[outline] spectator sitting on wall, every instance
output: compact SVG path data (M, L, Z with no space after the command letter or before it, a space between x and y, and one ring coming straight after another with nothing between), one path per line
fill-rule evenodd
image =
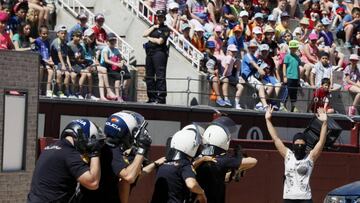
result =
M91 67L91 65L92 61L87 61L85 58L85 52L84 48L80 43L82 39L82 32L79 30L77 30L72 33L72 40L67 44L69 51L69 57L73 71L70 72L71 79L72 83L72 90L71 92L75 93L73 98L84 99L84 92L83 85L87 78L88 80L88 87L89 93L91 96L89 98L92 96L94 100L99 100L93 96L92 95L92 84L93 86L91 72L94 72L94 67ZM77 75L81 75L78 83L79 87L78 92L75 88L75 84L77 84Z
M106 43L107 39L107 34L104 28L103 27L104 21L105 23L105 18L103 14L99 13L97 14L96 14L94 18L95 24L92 28L94 31L96 38L97 49L100 50L106 46L108 45Z
M48 37L48 33L49 31L47 26L44 25L40 27L39 32L40 37L37 38L34 43L35 45L35 49L39 52L40 58L40 81L42 81L43 77L45 71L47 71L48 76L47 77L46 92L46 96L49 97L56 97L53 92L51 88L51 83L54 78L54 64L51 58L50 53L50 43Z
M349 106L348 113L349 116L353 116L356 114L356 110L355 106L359 104L360 100L360 73L357 63L358 65L359 60L359 56L355 54L351 54L349 60L350 58L350 64L345 68L344 73L344 81L343 85L345 90L349 91L351 93L356 94L356 95L351 106Z
M9 35L6 31L6 26L8 19L8 14L2 11L0 11L0 49L13 49L14 47L14 46Z
M72 33L76 31L76 30L80 30L83 35L86 29L88 29L87 23L88 21L88 15L87 17L86 13L82 12L77 16L78 22L78 23L71 28L68 33L68 39L69 43L71 41Z
M321 84L320 88L316 89L316 90L313 95L313 101L312 99L311 110L312 112L316 113L319 108L325 108L323 109L327 112L325 113L334 113L335 111L330 105L328 95L329 97L329 93L331 82L329 78L324 78L321 80Z
M19 31L15 34L13 35L12 40L16 51L29 51L33 48L31 48L30 35L31 25L28 23L23 22L19 27Z
M257 90L260 98L260 102L254 107L258 110L265 110L268 106L266 100L265 90L264 86L261 81L263 76L265 76L265 71L259 67L255 54L258 48L258 45L252 42L248 45L248 53L244 55L241 66L241 77L252 86Z
M109 82L107 71L107 69L99 64L99 62L96 56L96 47L95 36L94 31L90 28L88 28L84 33L83 42L82 46L84 47L85 57L85 59L89 66L87 69L89 69L89 72L98 72L98 78L99 82L98 84L99 88L100 100L104 101L108 101L108 99L113 100L117 97L115 95L113 92L110 87ZM94 100L97 98L92 96L92 94L88 94L88 98L89 97ZM105 95L105 91L106 89L106 93Z
M70 73L72 70L72 68L68 54L68 48L66 44L67 27L64 25L59 25L56 29L57 34L57 38L54 39L50 46L50 49L51 57L55 65L56 69L56 81L58 86L58 90L57 95L60 98L66 98L69 96L71 96L69 91L69 87ZM65 79L64 77L65 90L65 94L63 93L62 88L62 79L64 75Z
M107 37L108 41L108 45L102 50L101 55L100 65L107 68L108 75L115 80L115 85L114 83L116 98L117 96L117 101L122 102L124 101L122 96L126 96L131 79L130 73L126 65L126 61L122 59L122 57L119 50L115 47L117 42L117 39L114 33L109 33ZM124 75L121 75L123 71ZM123 84L120 83L123 82Z
M222 67L219 72L220 72L220 81L222 84L222 90L224 97L224 102L226 106L232 106L228 96L230 95L228 94L229 88L229 84L236 85L238 82L237 74L238 76L240 69L240 62L236 57L238 50L234 44L232 44L227 47L227 53L226 55L221 62ZM237 73L235 77L232 73L235 72L234 69L236 69L236 73Z

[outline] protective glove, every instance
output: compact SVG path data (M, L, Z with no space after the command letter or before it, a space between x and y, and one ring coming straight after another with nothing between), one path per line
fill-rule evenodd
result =
M102 147L103 147L105 142L102 139L101 141L97 141L88 145L87 149L88 153L88 156L89 158L96 157L100 156Z
M152 140L148 134L148 131L145 129L144 131L140 133L136 139L137 145L138 145L137 154L141 155L145 155L149 149L151 145L152 141Z

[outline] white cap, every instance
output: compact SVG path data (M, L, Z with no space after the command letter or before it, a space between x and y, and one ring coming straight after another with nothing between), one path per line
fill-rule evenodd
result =
M259 50L262 51L269 51L270 48L268 44L262 44L259 46Z
M235 44L230 44L229 46L228 44L227 50L230 51L238 51L238 50Z
M255 34L262 34L261 28L259 27L254 27L252 32Z
M240 17L249 16L249 13L248 12L244 10L245 11L241 11L239 15Z
M64 25L60 25L56 27L55 31L58 32L63 31L67 31L67 27Z
M351 60L355 60L359 61L359 58L357 54L351 54L349 58Z
M194 30L195 31L200 31L204 32L205 31L203 27L201 26L196 26Z
M176 9L174 8L179 8L179 4L175 2L173 2L168 5L169 10Z

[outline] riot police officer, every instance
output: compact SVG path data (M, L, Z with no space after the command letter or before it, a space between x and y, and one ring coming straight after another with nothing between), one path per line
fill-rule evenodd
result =
M203 189L199 185L195 177L195 173L191 162L196 153L201 142L201 136L199 132L191 129L184 129L175 133L170 142L170 148L166 157L166 161L163 165L159 167L156 177L155 187L151 202L154 203L183 202L187 197L189 190L197 195L197 199L202 203L206 203L206 197Z
M197 175L196 177L200 185L205 191L209 203L221 203L225 202L225 187L226 177L234 170L233 172L246 170L255 166L257 162L256 158L237 156L232 156L227 153L232 135L237 137L238 131L235 123L230 118L222 116L216 119L207 127L203 135L203 149L200 156L209 156L214 158L214 160L208 159L204 162L195 164Z
M146 126L147 122L141 114L130 111L122 111L113 114L108 118L105 124L104 131L106 138L105 145L101 151L101 178L98 189L94 191L87 190L82 188L83 197L80 202L92 203L91 202L97 203L100 202L115 203L120 203L119 190L119 180L128 182L130 184L134 183L141 170L143 160L145 155L150 147L152 141L147 133ZM125 150L129 148L135 141L137 144L136 154L131 163L123 155Z
M164 23L166 14L165 10L158 10L156 13L157 23L145 31L143 37L145 37L149 40L144 46L146 53L146 77L145 77L147 88L148 103L156 103L165 104L166 102L167 91L166 86L166 70L168 55L167 39L170 33L170 29Z
M61 135L61 139L52 145L45 147L38 160L33 175L30 191L27 202L29 203L48 202L68 202L75 194L75 190L78 182L84 187L93 190L97 189L100 178L100 161L99 157L101 148L103 145L105 138L100 128L90 121L86 119L79 119L71 122L66 126ZM90 166L85 162L90 161Z

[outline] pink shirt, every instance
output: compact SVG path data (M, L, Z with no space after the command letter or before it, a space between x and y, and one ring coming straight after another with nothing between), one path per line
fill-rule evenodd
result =
M234 65L236 61L237 60L233 57L229 55L225 55L227 56L224 56L222 61L221 62L222 66L224 69L225 71L225 66L228 65L228 68L226 73L223 73L223 76L230 76L232 72Z
M215 50L214 55L217 59L221 54L221 50L223 45L223 41L219 38L217 39L216 40L214 36L211 36L208 40L208 41L212 41L215 42Z
M8 33L4 32L5 33L0 34L0 49L12 49L12 42Z

